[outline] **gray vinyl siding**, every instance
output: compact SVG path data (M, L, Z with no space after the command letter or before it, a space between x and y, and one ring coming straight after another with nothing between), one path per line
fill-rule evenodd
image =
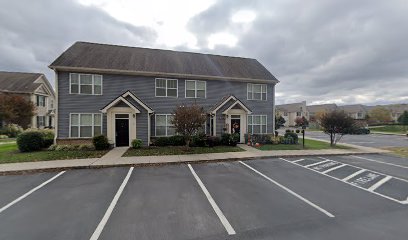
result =
M169 114L173 113L175 107L179 105L196 103L202 106L207 110L216 104L225 96L231 94L238 98L242 102L256 115L267 115L268 124L267 129L268 133L273 133L273 101L274 83L268 84L267 91L267 101L247 100L247 82L242 82L211 80L207 80L207 98L203 99L185 98L185 79L178 79L178 98L168 97L155 97L155 77L121 75L107 74L103 74L103 95L87 95L69 94L69 72L58 72L58 138L69 138L69 113L100 113L100 109L119 96L128 90L135 94L138 98L151 108L157 114ZM137 115L137 136L147 140L147 113L144 108L137 106L142 113ZM220 135L224 124L224 120L219 120L221 114L217 113L217 135ZM155 134L154 127L155 119L154 114L151 118L151 137ZM103 120L103 133L106 134L106 116L104 113Z

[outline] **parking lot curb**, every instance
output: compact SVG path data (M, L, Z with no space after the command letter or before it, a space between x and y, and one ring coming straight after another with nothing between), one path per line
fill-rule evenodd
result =
M99 169L103 168L124 167L155 167L167 165L192 164L199 164L215 162L247 161L261 159L267 159L285 157L294 157L317 156L331 156L352 155L356 155L377 154L380 152L352 152L321 153L317 152L313 154L289 154L271 155L244 157L223 158L219 158L200 160L186 160L176 161L158 162L150 163L146 162L140 163L129 163L107 164L94 164L99 161L96 161L88 165L69 166L53 167L48 168L46 167L36 169L12 170L8 170L4 171L0 170L0 176L5 175L21 175L37 173L44 172L52 172L68 170L85 169ZM125 156L120 158L126 158Z

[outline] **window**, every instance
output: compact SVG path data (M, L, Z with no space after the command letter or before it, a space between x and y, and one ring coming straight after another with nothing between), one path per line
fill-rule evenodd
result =
M54 103L52 99L50 102L50 108L53 109L54 107Z
M175 135L175 130L173 125L171 122L172 118L173 120L173 115L169 114L157 114L156 117L156 121L155 128L156 126L155 135L158 136L170 136Z
M82 138L91 137L102 134L102 114L86 113L76 113L70 115L70 137L75 138Z
M176 79L171 79L157 78L155 82L155 87L156 97L178 97L178 80Z
M46 105L46 96L38 95L36 96L37 100L36 99L37 104L36 105L41 107L45 107Z
M254 84L248 83L247 86L247 99L250 100L261 100L266 101L267 99L267 85L265 84Z
M186 90L185 95L186 98L206 98L206 81L190 80L186 80L185 85Z
M297 117L301 116L301 112L296 112L296 116L299 116Z
M37 128L44 127L45 125L46 117L44 116L37 116Z
M79 94L98 95L102 95L102 75L86 74L71 73L70 76L70 94Z
M267 133L267 116L265 115L252 115L248 116L248 133L251 134L263 134Z
M288 116L288 113L286 112L284 112L284 116Z

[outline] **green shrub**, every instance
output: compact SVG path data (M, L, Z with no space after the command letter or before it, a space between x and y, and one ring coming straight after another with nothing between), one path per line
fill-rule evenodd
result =
M94 136L92 140L94 146L96 150L104 150L109 149L110 146L107 137L104 135L96 135L98 136Z
M0 134L2 135L6 135L10 138L14 138L18 136L19 134L23 132L23 128L20 126L16 124L7 124L1 129L0 130Z
M225 133L221 135L221 145L232 146L236 146L239 141L239 134L235 133L236 134L231 134Z
M77 149L81 151L91 151L95 150L95 147L93 145L89 144L82 144L80 145L79 145Z
M287 129L286 128L285 133L288 133L292 131L289 129Z
M193 135L191 146L198 147L204 147L206 146L207 138L206 134L204 133L200 133L198 134L194 136Z
M132 147L132 148L137 149L142 147L142 140L140 139L134 139L134 141L133 139L131 143Z
M7 139L9 137L6 135L2 135L1 133L0 138L1 139Z
M52 130L48 130L44 129L42 130L37 130L42 134L43 138L43 146L41 147L46 148L47 148L51 146L54 142L54 131Z
M221 143L221 138L217 136L211 136L207 137L207 145L210 147L219 146Z
M170 136L169 139L169 145L174 146L183 146L187 143L185 143L185 138L183 136L179 135L173 135L175 136Z
M40 150L43 146L43 136L40 132L34 131L28 131L22 133L18 135L17 139L17 143L18 149L22 152L27 152L36 151Z
M297 134L301 132L300 131L299 129L296 129L296 132Z
M54 144L50 145L52 146L49 146L47 150L50 151L55 151L58 145Z
M298 142L298 135L296 133L290 132L289 133L285 133L284 137L285 139L288 138L292 138L294 143L297 144Z

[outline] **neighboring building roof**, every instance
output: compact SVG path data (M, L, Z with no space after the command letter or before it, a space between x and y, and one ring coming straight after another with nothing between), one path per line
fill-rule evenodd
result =
M307 106L307 109L309 113L314 113L327 111L331 111L337 109L337 105L335 104L322 104L320 105L311 105Z
M350 113L352 113L365 112L369 110L364 105L360 104L355 104L353 105L349 105L339 106L338 108L345 111L345 112Z
M40 77L44 75L40 73L30 73L14 72L10 72L0 71L0 92L4 92L25 93L32 93L42 84L40 83L35 83L35 81Z
M183 76L187 77L191 76L204 78L227 79L249 79L278 81L266 68L255 59L186 52L123 46L83 42L76 42L57 58L49 67L53 69L81 70L85 71L100 70L104 70L108 72L117 72L125 74L133 73L159 76Z
M306 106L306 102L304 101L299 103L284 104L280 105L276 105L276 109L280 111L287 112L295 112L304 111L307 109L302 109L301 111L301 108Z

